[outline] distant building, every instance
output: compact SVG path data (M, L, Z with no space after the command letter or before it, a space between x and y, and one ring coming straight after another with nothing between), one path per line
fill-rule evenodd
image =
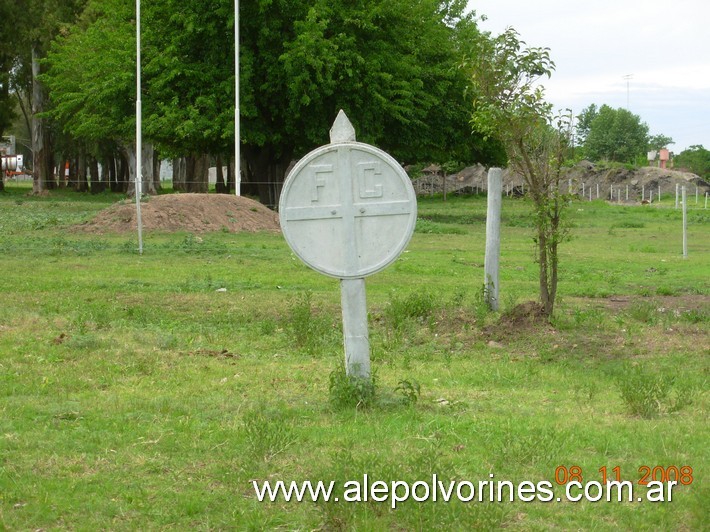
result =
M9 135L11 136L3 136L0 140L0 155L16 155L16 140L15 136Z
M669 163L672 159L672 153L666 148L662 148L656 152L656 150L648 151L647 154L647 158L650 166L656 166L665 169L669 166Z

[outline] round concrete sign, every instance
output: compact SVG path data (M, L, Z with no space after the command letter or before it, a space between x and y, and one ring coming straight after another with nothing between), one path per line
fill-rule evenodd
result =
M298 162L285 180L279 204L280 223L284 236L295 254L309 266L319 272L340 279L362 278L380 271L393 262L405 248L413 233L416 221L416 197L409 177L395 160L385 152L368 144L356 142L341 142L321 147L311 152Z

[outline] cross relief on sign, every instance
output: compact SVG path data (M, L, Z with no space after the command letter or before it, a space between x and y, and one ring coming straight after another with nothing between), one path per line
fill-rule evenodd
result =
M296 165L283 191L290 200L280 208L285 228L284 235L302 260L323 273L342 278L361 277L378 271L391 262L391 254L398 255L408 240L416 218L416 204L409 192L411 185L408 177L397 163L384 152L366 144L354 142L344 142L325 146L313 151Z
M344 342L347 375L370 379L369 342L364 278L383 269L394 261L404 249L412 235L416 221L416 199L411 181L400 165L384 151L369 145L355 142L355 130L341 109L330 131L331 143L309 153L296 164L285 180L279 203L279 218L284 237L295 254L309 266L319 272L340 279Z

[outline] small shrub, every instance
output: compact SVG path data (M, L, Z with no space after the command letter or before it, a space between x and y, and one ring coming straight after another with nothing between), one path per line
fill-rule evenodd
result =
M657 305L652 301L647 301L639 300L634 302L627 308L627 314L633 319L637 321L651 325L655 324L658 320L658 316Z
M421 390L419 383L415 380L409 380L406 379L399 381L398 386L394 390L395 393L399 393L402 397L403 402L408 405L415 405L420 396Z
M482 323L484 322L486 318L492 311L488 304L486 296L486 285L484 282L476 291L474 295L473 312L477 322ZM506 301L506 308L513 308L515 305L516 298L510 296Z
M367 408L372 407L375 403L377 392L377 387L375 375L373 374L370 379L349 375L347 375L344 368L338 367L331 372L329 378L329 391L330 401L333 406L339 409L354 408Z
M385 317L390 326L396 330L400 330L404 327L408 320L414 319L422 323L431 316L435 308L435 300L433 295L428 292L414 292L403 298L398 297L392 293L390 295L389 305L385 308Z
M286 407L277 407L258 404L249 409L243 416L244 434L245 440L250 452L256 457L263 459L267 461L284 451L296 441L291 422L287 415Z
M294 343L298 348L302 349L308 354L313 355L317 353L323 345L327 344L334 334L332 321L324 316L319 316L315 314L312 301L312 291L307 291L295 297L291 302L289 309L288 327L292 330Z
M675 387L676 381L675 376L667 375L660 375L649 373L639 366L626 366L618 382L621 395L631 414L640 416L644 418L651 418L664 413L676 412L691 404L696 394L695 388L686 385Z
M657 295L662 296L673 296L677 295L677 291L670 287L664 286L659 286L656 291Z

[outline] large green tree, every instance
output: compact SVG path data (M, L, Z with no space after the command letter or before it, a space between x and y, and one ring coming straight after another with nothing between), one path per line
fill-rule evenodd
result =
M10 41L13 51L13 89L21 98L21 103L31 122L31 129L33 158L34 192L40 192L53 185L52 170L52 141L47 124L43 116L47 96L39 78L42 70L41 62L53 38L66 29L67 24L72 23L85 4L87 0L15 0L10 9L14 11L14 23Z
M474 17L465 14L464 0L312 0L257 0L241 3L240 20L241 139L247 182L273 183L282 181L289 162L328 140L328 131L338 109L344 109L358 130L358 139L377 144L403 161L453 158L464 161L489 161L501 155L498 145L470 132L464 91L467 79L458 67L463 45L479 38ZM207 153L229 155L234 141L233 0L157 0L146 5L143 20L143 110L145 136L167 154ZM53 115L74 135L86 139L108 136L125 140L132 135L135 73L133 3L126 0L91 0L85 16L53 47L45 80L52 91ZM278 191L266 185L258 188L261 197L273 201Z
M135 143L135 58L135 4L125 0L91 0L82 14L73 26L55 39L45 61L47 70L41 79L50 91L51 107L47 114L60 124L62 131L73 139L85 150L92 150L96 156L106 144L120 147L129 162L130 183L135 183L136 148ZM147 180L145 192L155 192L152 180Z
M673 139L671 137L661 134L657 134L649 137L648 142L648 150L659 150L663 148L667 148L674 143Z
M316 0L309 5L293 0L258 0L243 7L244 34L242 60L245 89L243 94L244 142L251 172L261 181L279 181L291 159L328 140L328 130L339 109L344 109L356 128L360 140L380 145L402 161L441 157L441 151L456 151L468 160L495 157L495 150L478 136L472 136L466 124L468 112L463 95L466 81L456 66L462 57L461 43L477 40L478 32L474 19L464 13L465 2L458 0L373 0L354 2L347 0Z
M15 30L16 14L16 10L12 9L11 4L3 1L0 5L0 32L0 137L4 134L9 125L11 124L15 114L14 109L15 107L10 94L10 76L16 53L13 44L12 34ZM0 188L2 187L2 183L0 179Z
M605 104L595 112L594 106L590 106L578 117L579 124L583 124L587 128L583 146L586 157L594 161L605 160L626 163L633 163L637 158L645 157L649 139L649 128L638 116L623 108L615 109ZM578 135L580 130L578 126Z
M710 180L710 150L705 149L702 145L693 145L674 157L674 167L679 168L686 169L696 174L706 180Z

